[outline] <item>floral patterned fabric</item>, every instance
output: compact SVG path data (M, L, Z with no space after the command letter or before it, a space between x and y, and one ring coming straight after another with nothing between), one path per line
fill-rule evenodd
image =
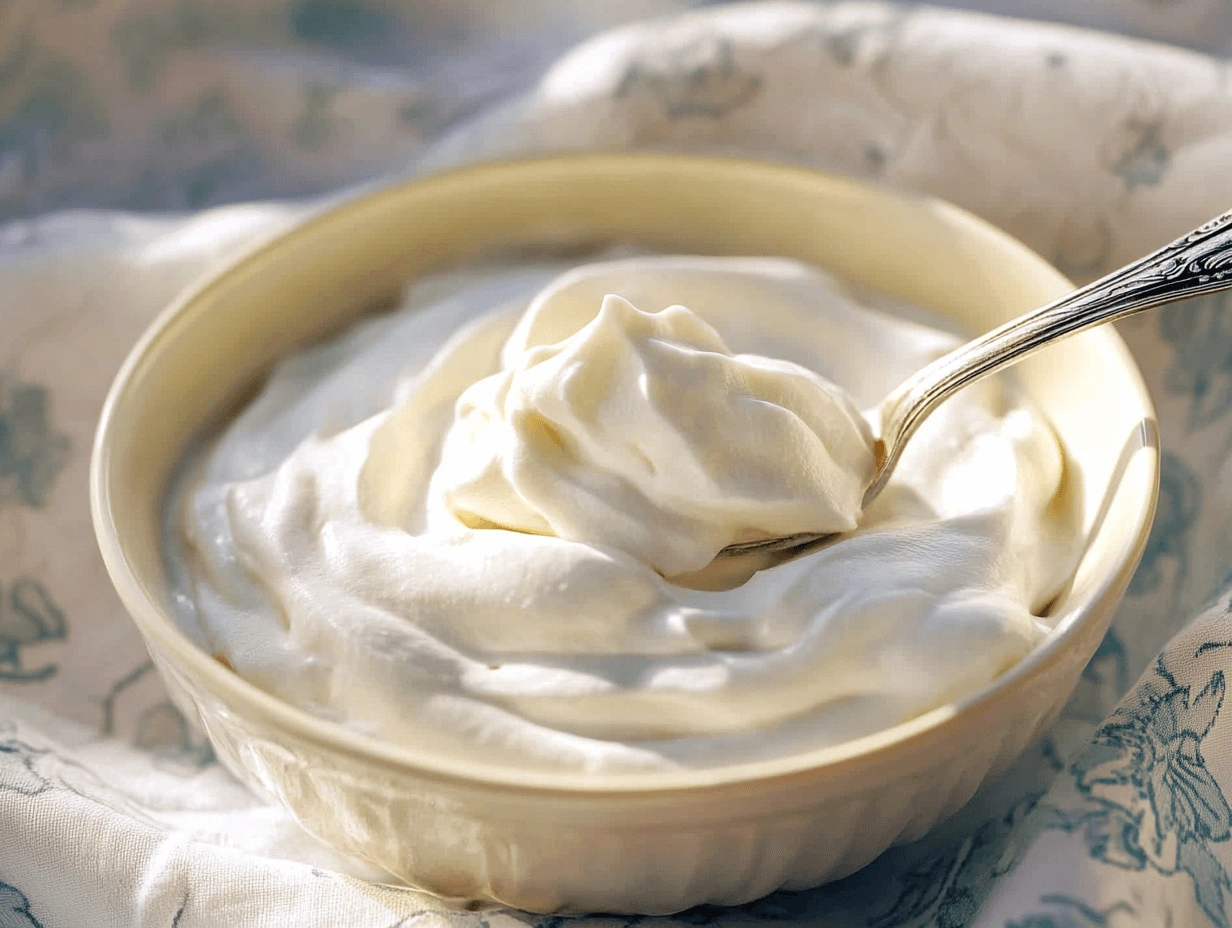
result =
M8 0L0 5L0 565L0 928L452 924L462 928L555 928L561 921L514 912L452 913L309 840L284 813L251 797L216 764L209 746L167 701L135 630L115 598L95 550L85 494L89 444L104 392L121 359L155 312L183 286L305 207L287 197L332 195L349 183L503 154L583 148L646 148L736 153L816 165L951 199L1015 233L1077 280L1087 280L1232 206L1232 84L1224 55L1232 44L1232 5L1225 0L1014 0L961 4L1054 22L1017 21L971 12L869 3L771 3L695 10L690 0L382 3L345 0ZM813 891L777 894L735 909L702 908L665 919L591 919L604 925L793 923L847 928L1111 928L1232 924L1232 715L1223 710L1232 658L1232 302L1217 295L1141 316L1121 327L1155 395L1165 451L1159 512L1127 599L1061 719L1012 771L984 788L967 810L915 845L892 850L854 877ZM569 45L615 25L576 50Z

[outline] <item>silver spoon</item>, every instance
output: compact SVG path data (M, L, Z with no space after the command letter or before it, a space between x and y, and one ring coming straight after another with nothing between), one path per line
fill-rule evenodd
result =
M955 392L1018 361L1053 342L1095 326L1173 301L1232 288L1232 211L1228 211L1164 247L1049 304L1021 316L961 346L919 370L891 392L878 407L879 435L875 442L876 472L862 500L865 508L881 493L899 461L905 446L927 416ZM719 551L719 557L791 552L817 545L839 533L800 533L792 535L730 545Z

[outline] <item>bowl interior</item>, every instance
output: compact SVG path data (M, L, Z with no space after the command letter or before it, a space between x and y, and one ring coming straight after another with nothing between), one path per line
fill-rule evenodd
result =
M258 701L271 700L200 652L169 618L167 582L161 554L161 508L171 474L191 441L235 407L277 357L339 329L362 312L390 304L408 278L511 246L537 247L624 242L672 252L793 257L821 265L858 284L944 315L972 333L984 331L1071 289L1067 280L1026 247L959 209L928 198L903 196L812 171L736 160L650 155L598 155L495 164L445 174L379 192L329 211L263 245L190 292L163 314L130 355L109 396L96 442L92 486L96 525L111 577L144 634L155 637L196 670ZM1043 647L991 687L996 687L1064 644L1066 632L1096 600L1125 580L1137 561L1153 511L1159 461L1151 404L1137 370L1119 337L1107 326L1053 346L1021 363L1018 372L1070 451L1092 539L1073 583L1052 607L1058 629ZM353 740L356 736L285 706L299 721ZM892 731L865 740L864 750L893 737Z

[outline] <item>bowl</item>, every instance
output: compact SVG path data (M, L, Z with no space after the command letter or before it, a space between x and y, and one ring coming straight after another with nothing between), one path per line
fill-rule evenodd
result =
M177 706L204 730L223 764L256 791L283 804L315 836L420 888L450 899L498 903L539 912L671 913L700 903L739 904L779 889L809 888L856 871L893 844L914 840L965 804L984 779L1008 767L1059 712L1104 634L1145 544L1157 492L1159 454L1151 402L1126 346L1109 326L1076 336L1026 360L1017 368L1028 390L1051 418L1081 479L1089 543L1071 584L1051 607L1056 629L1023 661L980 691L885 731L829 748L715 769L626 774L534 773L447 759L409 745L389 744L314 716L254 687L194 644L173 620L160 542L162 509L171 474L192 441L234 411L274 360L394 300L407 279L483 254L610 242L634 243L669 252L790 256L827 267L852 281L943 315L976 334L1072 289L1069 282L1027 247L953 206L928 198L903 195L805 169L736 160L659 155L588 155L489 164L415 180L333 207L264 243L176 300L141 338L114 381L97 432L91 475L93 517L105 564Z

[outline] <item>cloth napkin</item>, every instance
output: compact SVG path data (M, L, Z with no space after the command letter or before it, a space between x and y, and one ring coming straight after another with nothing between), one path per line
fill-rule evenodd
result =
M12 0L0 7L0 229L0 928L455 925L459 928L556 928L560 920L507 911L455 913L314 842L283 812L252 797L217 764L208 744L171 705L96 556L86 500L90 438L107 384L140 331L178 290L341 185L513 153L602 148L722 152L813 165L952 200L1016 234L1077 281L1089 280L1232 206L1232 83L1222 54L1232 46L1232 7L1223 0L1023 0L982 5L1070 26L907 5L767 3L679 12L695 3L652 0L583 4L461 2L406 5L315 0L133 2ZM1103 928L1232 925L1232 710L1222 712L1232 653L1232 316L1224 295L1145 314L1122 326L1158 404L1164 452L1159 512L1128 597L1060 720L1013 770L981 790L968 809L917 844L892 850L854 877L810 892L780 893L735 909L704 907L668 919L590 918L595 925L793 923L851 928ZM1172 46L1073 27L1072 23L1169 41ZM562 55L578 38L616 26Z

